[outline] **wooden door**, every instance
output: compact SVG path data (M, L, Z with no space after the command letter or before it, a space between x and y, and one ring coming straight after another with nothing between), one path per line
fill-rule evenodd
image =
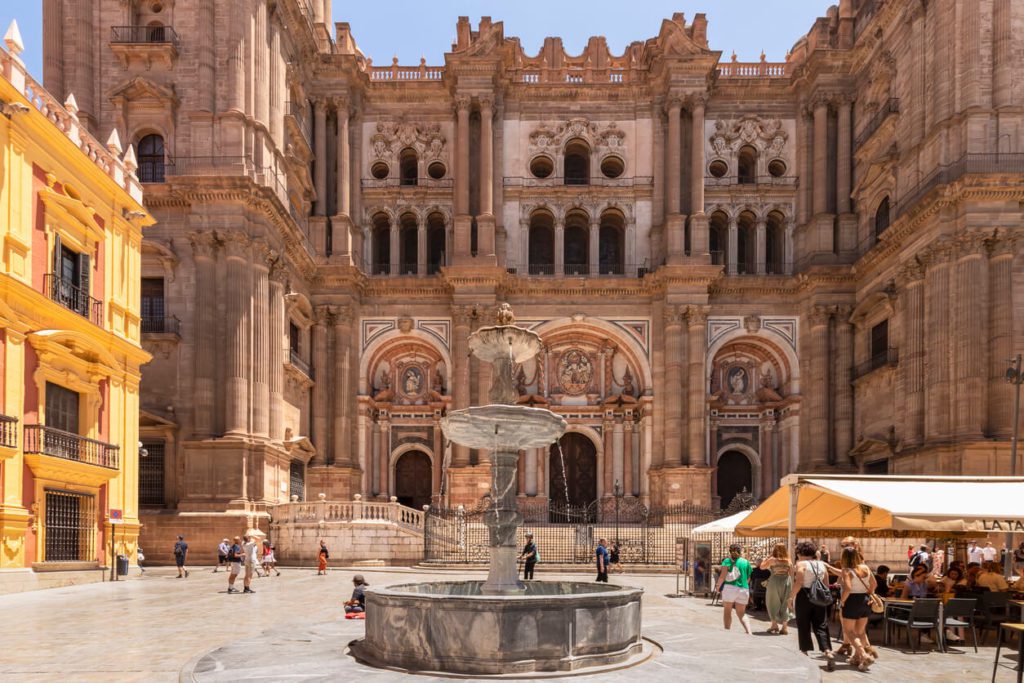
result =
M429 456L421 451L409 451L402 455L396 463L395 480L396 497L401 504L421 511L423 506L431 503L432 489L432 466Z

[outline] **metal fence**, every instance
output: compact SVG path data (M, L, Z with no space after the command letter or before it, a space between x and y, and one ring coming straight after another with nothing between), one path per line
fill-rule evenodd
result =
M601 537L618 545L620 558L624 564L678 565L680 558L688 556L687 548L693 528L722 516L722 512L694 505L681 505L659 508L648 508L630 499L620 499L617 506L614 498L585 506L541 505L521 504L519 511L525 521L517 532L517 545L525 545L525 533L532 532L543 563L566 564L588 564L593 562L595 546ZM444 564L483 564L489 560L489 533L486 523L489 507L483 504L473 509L429 507L424 522L425 561Z

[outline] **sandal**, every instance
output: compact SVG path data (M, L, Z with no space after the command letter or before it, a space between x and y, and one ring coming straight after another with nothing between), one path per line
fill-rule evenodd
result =
M825 653L826 665L826 670L830 672L835 671L835 658L833 652L830 651Z

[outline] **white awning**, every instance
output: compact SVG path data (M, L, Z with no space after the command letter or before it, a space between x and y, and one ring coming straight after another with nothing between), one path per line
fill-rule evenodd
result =
M783 536L790 532L802 535L863 535L905 532L949 533L959 535L1016 532L1024 532L1024 477L938 477L914 476L811 475L785 476L782 486L737 526L736 533L745 536ZM797 497L793 502L790 497L792 487L796 487Z
M691 533L695 535L701 534L722 533L734 533L738 524L751 514L751 510L746 510L727 517L716 520L694 528Z

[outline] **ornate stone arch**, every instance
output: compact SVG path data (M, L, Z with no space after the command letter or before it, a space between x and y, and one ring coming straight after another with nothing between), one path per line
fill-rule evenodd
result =
M397 495L397 480L396 476L399 459L408 452L417 451L424 453L430 460L433 475L434 470L442 466L439 457L430 446L417 442L411 442L402 444L394 448L388 455L388 496L392 496ZM438 492L433 491L434 495Z
M423 352L424 361L429 361L431 374L423 378L427 383L424 394L429 392L434 378L433 374L439 363L444 364L442 373L446 395L451 386L453 369L450 355L447 349L437 343L437 339L418 329L411 328L407 331L396 330L373 339L363 350L360 358L359 375L359 395L372 395L377 388L374 383L379 381L383 362L388 362L402 355L402 346L408 346L408 351Z
M761 483L762 469L762 461L759 453L753 448L747 444L730 442L719 447L715 455L714 462L717 471L719 461L726 452L735 451L740 453L747 457L751 465L751 473L752 489L750 492L756 499L762 499Z
M780 368L785 368L788 374L789 394L796 395L800 393L800 364L797 352L796 323L795 319L783 319L761 318L752 315L746 319L718 320L710 321L709 329L711 337L706 356L706 371L705 380L710 384L715 366L715 361L721 351L728 346L741 340L758 346L778 360Z

